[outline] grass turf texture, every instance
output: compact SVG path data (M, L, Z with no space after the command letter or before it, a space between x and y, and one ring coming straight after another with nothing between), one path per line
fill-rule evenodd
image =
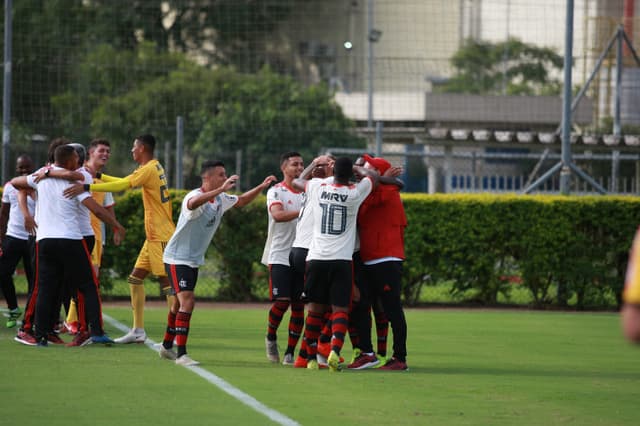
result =
M271 408L304 425L353 424L444 425L557 425L637 425L637 402L640 397L640 369L637 361L640 350L622 341L618 315L609 313L580 313L442 310L408 310L410 372L350 371L334 374L324 371L308 371L268 363L263 352L267 309L207 307L200 305L194 313L189 340L189 354L206 369ZM269 420L186 369L162 359L145 345L73 348L57 347L39 348L22 346L13 341L15 330L1 329L0 334L0 360L2 367L2 418L9 423L25 425L109 424L163 425L184 423L195 424L273 424ZM146 308L147 331L151 340L160 341L164 330L165 308ZM104 312L128 326L132 315L128 308L106 307ZM279 333L281 355L286 341L287 315ZM108 334L116 338L121 332L107 325ZM342 354L349 359L352 353L348 342Z

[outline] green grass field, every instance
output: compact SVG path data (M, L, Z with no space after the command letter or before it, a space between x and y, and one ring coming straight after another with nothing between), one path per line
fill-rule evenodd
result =
M211 373L286 418L303 425L359 424L378 425L637 425L640 390L640 349L627 344L621 337L618 315L610 313L563 313L516 311L408 310L409 340L409 372L347 371L336 373L302 370L268 363L263 350L267 307L231 309L202 305L194 313L189 341L189 355L201 362L202 371ZM146 345L72 348L60 347L37 348L23 346L13 341L15 330L0 330L1 393L0 424L41 425L78 425L278 424L191 371L162 359ZM165 308L146 308L147 331L152 339L160 342L164 327ZM128 326L131 315L128 308L106 306L105 314ZM107 330L114 338L121 333L107 323ZM352 353L348 342L342 354L348 359ZM283 326L280 333L281 348L286 339Z

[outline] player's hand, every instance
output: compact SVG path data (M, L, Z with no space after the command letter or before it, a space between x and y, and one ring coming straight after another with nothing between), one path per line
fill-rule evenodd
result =
M226 191L233 188L236 184L236 183L239 179L239 176L237 175L233 175L227 179L224 183L222 189L223 187L223 191Z
M273 175L269 175L271 176L266 177L262 183L261 185L262 189L268 188L272 183L277 181L277 178Z
M402 168L400 167L393 167L393 166L388 169L387 169L383 175L383 176L392 177L397 177L401 175L402 173Z
M125 228L121 225L118 223L119 226L114 228L113 231L114 231L113 238L114 245L119 246L122 242L124 240L125 232Z
M30 235L35 236L36 234L37 224L32 216L29 216L24 218L24 225L25 229Z
M46 178L47 177L47 173L46 172L51 169L48 167L43 167L31 175L34 177L34 182L37 183Z
M72 198L84 192L85 192L83 184L73 184L64 190L63 195L67 198Z

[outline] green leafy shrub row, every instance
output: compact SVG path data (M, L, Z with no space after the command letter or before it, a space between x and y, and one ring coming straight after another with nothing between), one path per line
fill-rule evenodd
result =
M486 305L496 304L499 294L508 295L514 285L524 286L530 293L536 307L556 306L565 307L571 298L578 309L606 307L611 299L620 304L628 253L640 216L640 202L637 198L606 196L584 197L498 195L482 194L444 195L402 194L409 225L405 234L406 256L403 293L406 304L418 304L423 287L450 281L455 296L472 294L475 302ZM259 262L266 237L267 219L264 195L243 208L227 211L207 256L207 261L215 264L220 283L217 298L221 300L246 301L259 299L268 284L266 270ZM127 230L125 241L119 248L107 243L102 272L110 270L125 278L129 274L145 238L141 195L139 191L130 191L117 198L116 214ZM181 201L187 191L171 190L174 218L177 223ZM109 274L101 274L102 284L108 289Z
M407 302L417 302L421 286L448 280L453 281L453 292L474 291L477 302L484 304L495 304L499 293L507 294L514 284L525 286L530 292L536 306L556 305L565 307L569 298L575 298L577 309L602 307L612 295L619 305L629 249L640 217L640 203L637 199L605 196L595 197L529 196L505 195L466 195L405 195L404 199L408 220L406 235L407 254L404 295Z

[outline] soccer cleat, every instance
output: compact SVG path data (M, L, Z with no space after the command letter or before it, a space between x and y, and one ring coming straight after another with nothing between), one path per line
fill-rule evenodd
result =
M79 329L79 325L78 321L66 322L66 320L63 324L64 329L66 329L66 333L72 335L74 335L78 333Z
M293 364L294 368L306 368L308 363L306 358L304 358L300 356L298 356Z
M37 341L33 335L27 331L19 330L15 338L14 339L15 341L25 345L32 346L33 346L37 345Z
M353 348L353 353L352 358L350 362L350 364L353 364L356 360L362 353L361 349L356 347Z
M348 369L359 370L368 368L372 368L379 364L380 362L377 357L373 354L367 354L363 353L353 362L347 366Z
M147 337L145 330L141 328L132 328L128 333L121 337L114 340L115 343L121 344L140 343L144 343Z
M329 370L333 372L339 371L343 368L342 367L340 363L340 357L336 352L332 350L328 358L327 357L327 361L329 368Z
M115 343L113 340L109 338L106 334L101 334L103 335L96 335L92 336L88 339L87 339L83 342L81 346L84 346L94 344L102 344L106 346L110 346Z
M404 371L408 370L408 366L407 366L406 362L401 361L394 357L393 357L388 360L387 361L385 365L379 368L379 370L390 370Z
M385 356L378 354L376 356L379 362L377 365L373 366L373 368L378 369L385 365L388 359Z
M326 358L328 358L330 354L331 350L331 343L329 342L325 343L319 342L317 345L317 353L320 354Z
M166 359L174 361L177 359L177 353L172 349L168 349L161 345L159 350L159 354L160 358Z
M294 365L293 354L289 353L285 353L282 363L284 365Z
M184 354L175 360L176 365L189 366L195 366L200 364L196 361L192 359L186 354Z
M55 344L65 344L65 343L57 334L53 333L49 333L46 338L47 341L52 343Z
M306 368L312 370L319 370L320 368L317 360L313 359L312 360L308 360L307 363Z
M12 328L16 326L18 320L22 313L22 312L19 307L9 311L8 316L9 320L8 318L6 325L7 328Z
M265 336L265 341L266 353L267 359L273 363L278 363L280 362L278 349L277 342L276 340L271 341L266 337Z
M68 347L76 347L83 346L87 345L91 338L90 333L86 331L81 331L76 334L71 342L66 345Z

